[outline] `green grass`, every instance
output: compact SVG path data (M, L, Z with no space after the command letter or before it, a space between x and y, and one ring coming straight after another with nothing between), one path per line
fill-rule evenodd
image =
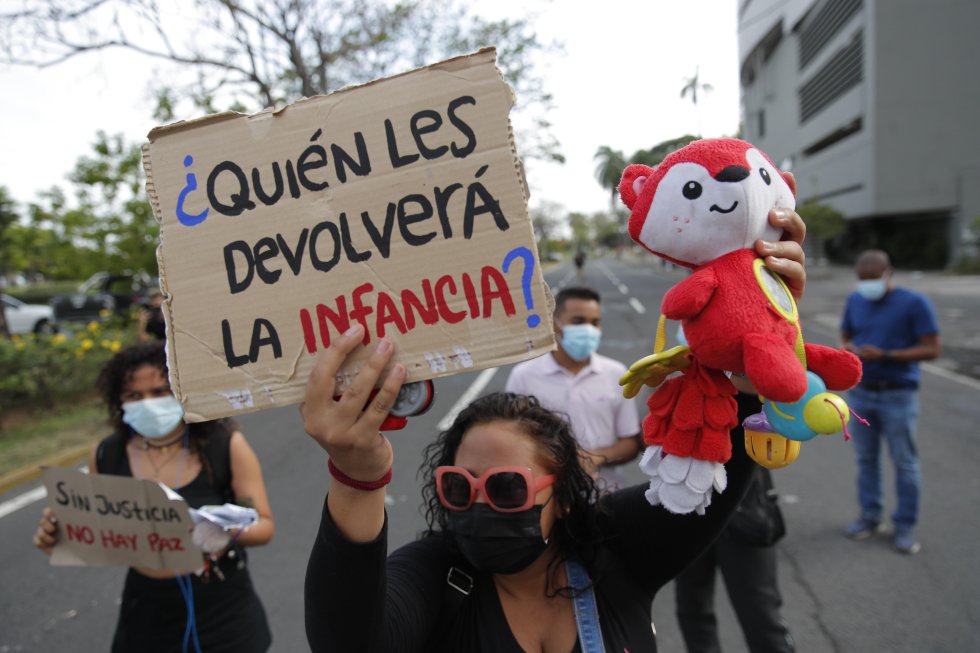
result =
M105 409L100 400L94 397L74 399L70 405L50 410L19 414L3 415L4 426L0 433L0 476L25 466L35 465L44 459L62 450L82 444L95 444L110 431L106 424Z

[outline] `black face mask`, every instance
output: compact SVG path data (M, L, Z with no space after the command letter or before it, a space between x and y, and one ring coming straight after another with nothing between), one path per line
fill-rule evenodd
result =
M497 574L512 574L523 570L533 563L547 548L548 542L542 535L540 522L543 505L536 505L525 511L510 513L497 512L485 503L474 503L467 511L447 511L447 529L452 535L462 555L479 571Z

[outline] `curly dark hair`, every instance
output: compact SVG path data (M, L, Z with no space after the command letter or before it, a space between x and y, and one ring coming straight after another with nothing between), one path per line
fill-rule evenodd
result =
M558 556L548 565L549 588L553 588L559 564L571 557L576 557L593 573L599 535L596 519L598 492L596 484L582 464L584 453L573 436L567 419L542 407L535 397L499 392L476 399L459 413L451 426L426 447L423 453L423 462L418 474L423 483L423 506L429 533L447 533L447 512L440 503L435 483L436 467L454 464L456 453L464 435L474 426L495 421L513 422L536 442L539 452L557 477L553 487L558 517L552 535L556 543ZM569 593L571 588L555 588L554 593Z
M121 396L125 387L139 368L149 365L157 368L167 377L166 357L163 343L158 341L133 345L120 350L103 366L97 379L96 385L107 407L109 423L115 431L129 438L134 434L133 430L121 420L123 415ZM220 431L232 432L238 428L235 422L229 418L188 424L189 449L195 453L199 453L210 434ZM206 465L207 461L202 458L202 462ZM212 470L207 469L209 476Z

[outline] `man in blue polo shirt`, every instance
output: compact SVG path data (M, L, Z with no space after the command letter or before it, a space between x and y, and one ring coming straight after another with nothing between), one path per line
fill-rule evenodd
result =
M864 368L862 381L849 394L849 402L855 413L869 421L869 427L852 420L854 441L858 465L857 492L861 515L844 532L855 540L867 539L880 529L883 511L880 454L881 440L887 441L896 476L897 507L892 516L895 528L892 542L898 551L908 554L918 553L920 546L915 535L920 493L920 471L915 440L915 433L919 409L917 391L920 378L919 361L935 359L940 353L939 330L933 307L926 297L916 292L893 285L891 265L887 254L879 250L867 250L859 256L856 267L858 279L857 290L848 297L841 326L843 346L861 357Z

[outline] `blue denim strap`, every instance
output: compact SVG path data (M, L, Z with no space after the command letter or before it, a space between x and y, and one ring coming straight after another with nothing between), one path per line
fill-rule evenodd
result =
M599 618L593 588L587 572L583 565L575 560L570 559L565 562L567 576L569 584L575 591L573 600L580 646L582 653L604 653L605 649L599 624Z

